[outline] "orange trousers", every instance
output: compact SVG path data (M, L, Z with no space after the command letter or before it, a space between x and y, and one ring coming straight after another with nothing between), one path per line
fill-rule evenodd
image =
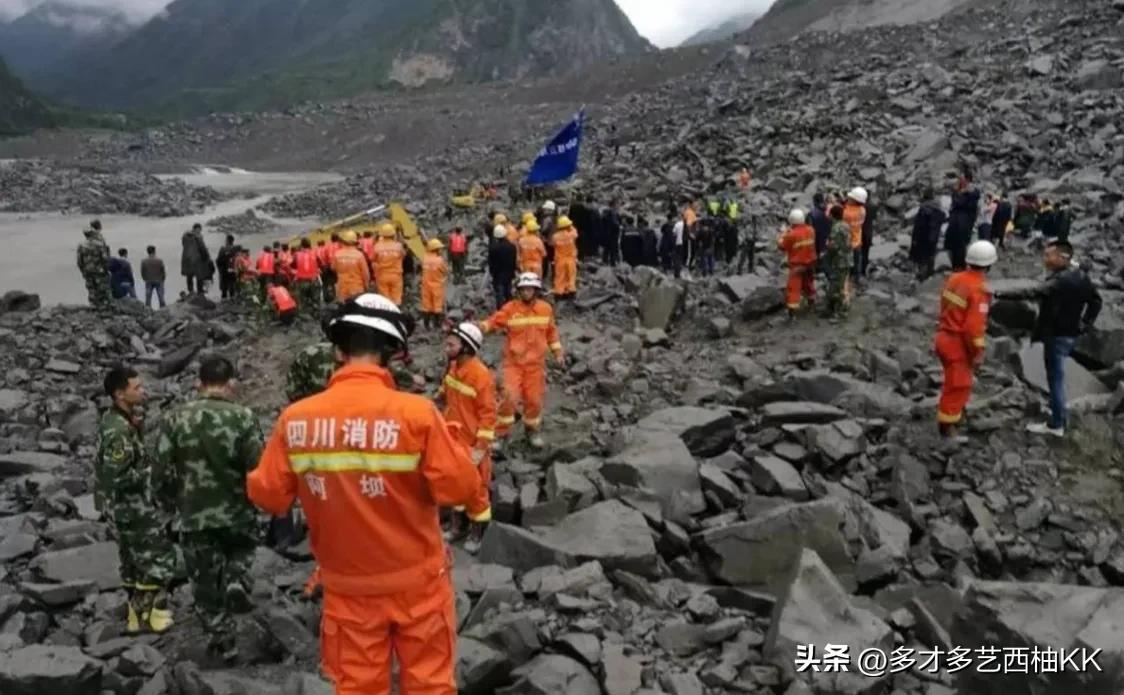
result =
M485 454L478 467L478 472L480 476L482 490L490 495L490 487L493 475L493 464L491 452L490 451Z
M972 363L964 348L962 338L952 333L939 332L935 342L935 349L942 363L944 374L943 384L938 405L937 420L940 425L953 425L959 423L962 419L965 408L971 397L974 371Z
M810 266L795 266L789 268L786 290L786 305L789 310L796 310L800 308L802 296L807 298L809 305L815 305L815 291L814 268Z
M421 312L428 313L443 314L445 310L445 294L443 286L430 286L423 283L421 287Z
M573 258L555 259L554 269L553 292L556 295L564 295L576 293L577 271L577 259Z
M384 273L377 275L376 282L377 292L400 306L402 302L403 290L403 276L399 274L395 275L389 275Z
M388 695L391 691L391 671L392 655L398 660L400 684L397 692L410 695L456 695L455 673L456 625L455 600L450 574L446 573L418 587L399 594L364 596L345 596L326 591L323 600L323 614L321 628L321 657L325 674L334 682L336 695Z
M541 428L543 405L546 387L546 374L545 365L522 366L518 365L510 365L505 363L502 368L503 382L503 397L497 415L497 436L506 436L514 424L517 409L522 406L524 428L533 431Z

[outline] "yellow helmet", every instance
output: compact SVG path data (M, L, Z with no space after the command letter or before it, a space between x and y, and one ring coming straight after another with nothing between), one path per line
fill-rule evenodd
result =
M524 211L522 216L522 220L525 224L536 217L533 211Z
M534 234L540 231L540 226L536 220L532 219L526 222L525 228L528 233Z
M435 238L429 240L426 245L427 250L432 251L436 251L444 248L444 245L440 239Z
M358 244L358 236L354 230L348 229L339 234L339 240L344 244L353 246Z
M568 216L563 215L558 218L557 223L557 229L562 230L570 228L574 225L571 220Z
M385 222L378 227L378 236L389 238L396 236L397 231L393 223Z
M498 225L505 224L509 221L504 213L496 213L494 220L494 224Z

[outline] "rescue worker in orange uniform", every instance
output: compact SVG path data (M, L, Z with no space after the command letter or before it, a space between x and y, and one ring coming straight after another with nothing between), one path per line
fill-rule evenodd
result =
M291 250L288 246L280 245L276 254L277 258L277 271L274 282L277 284L290 285L294 276L294 270L293 266L294 258Z
M318 563L318 578L323 588L321 656L324 671L334 683L336 695L390 694L392 659L399 665L398 692L432 695L456 695L455 673L456 615L450 561L439 521L439 507L465 506L471 520L482 523L491 520L491 508L468 448L458 441L460 425L448 424L426 397L398 392L387 366L391 356L406 349L409 321L388 298L366 293L348 302L330 324L331 340L341 365L332 375L326 390L289 406L282 413L257 466L247 479L247 495L254 504L274 516L284 516L298 497L307 520L312 551Z
M786 289L786 303L790 318L793 318L800 307L802 298L806 298L810 307L815 306L815 289L814 276L817 259L815 245L815 233L813 228L805 223L805 213L801 210L795 209L790 212L788 219L790 226L778 240L778 247L787 254L788 268L788 277Z
M343 245L335 255L333 262L333 270L336 276L336 297L338 302L343 303L365 292L371 283L370 271L367 259L357 247L358 241L357 234L352 230L346 230L340 234L340 240Z
M291 325L296 318L298 307L297 303L287 289L282 285L270 284L267 291L269 306L273 309L275 316L282 325Z
M427 254L423 261L422 268L421 299L421 312L424 325L428 328L438 328L442 325L442 321L445 310L445 287L449 271L448 266L441 252L445 245L437 238L427 241Z
M375 278L378 293L394 302L396 306L401 306L403 293L403 263L406 253L404 246L396 239L397 231L393 223L385 222L379 228L379 240L374 247L374 257L373 262Z
M531 219L524 226L525 233L518 239L517 246L519 271L525 273L534 273L542 278L543 263L546 256L546 247L539 235L540 227L536 220Z
M315 252L312 247L310 239L302 239L300 247L294 257L296 289L301 309L311 315L315 315L319 308L322 295L320 284L321 269Z
M571 298L576 294L577 280L578 254L577 241L579 234L568 216L563 215L558 218L555 231L552 238L552 244L554 251L554 271L553 294L558 298Z
M333 268L334 255L338 252L339 247L338 234L332 233L331 242L319 241L316 250L318 263L320 267L320 274L322 293L322 301L329 304L335 300L335 289L336 279Z
M262 251L256 260L255 267L259 284L259 304L263 302L267 301L267 286L273 282L276 271L276 256L270 246L264 246Z
M448 369L438 394L445 404L444 416L448 421L461 424L460 441L472 449L472 457L480 475L482 490L488 493L492 478L492 448L496 434L496 395L494 378L490 370L478 356L483 342L483 335L478 327L471 323L462 323L451 330L445 344L446 354L449 360ZM455 510L452 520L450 536L458 540L468 531L463 510ZM475 552L478 548L484 525L471 524L471 537L465 545L466 551Z
M868 198L868 193L865 188L855 187L847 195L847 199L843 206L843 220L851 229L851 245L853 257L852 272L852 280L856 285L859 281L859 271L861 267L862 239L862 232L866 217L866 205Z
M564 367L565 361L552 306L541 298L542 281L536 274L522 273L516 281L517 296L479 326L485 334L505 330L507 335L502 364L503 396L497 421L497 435L506 437L514 425L517 409L522 404L524 429L533 447L540 448L545 445L540 435L546 386L546 354L548 350L553 353L556 362Z
M965 408L970 399L974 374L983 361L986 345L986 334L991 297L986 275L997 260L996 246L987 241L977 241L968 248L966 255L968 269L951 275L946 282L941 295L939 325L935 341L935 349L942 363L944 374L943 386L939 400L937 418L941 436L963 442L964 438L956 436L956 428L962 421Z

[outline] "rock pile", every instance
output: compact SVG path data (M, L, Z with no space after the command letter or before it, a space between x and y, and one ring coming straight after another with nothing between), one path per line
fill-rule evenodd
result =
M226 235L230 234L235 236L274 233L279 229L279 225L268 219L260 216L252 210L248 210L243 213L213 218L206 223L207 231Z
M199 213L207 206L225 199L224 195L209 187L191 186L178 179L163 180L154 176L129 171L62 167L40 161L17 161L0 166L0 212L27 212L56 211L102 214L122 213L156 217L175 217Z

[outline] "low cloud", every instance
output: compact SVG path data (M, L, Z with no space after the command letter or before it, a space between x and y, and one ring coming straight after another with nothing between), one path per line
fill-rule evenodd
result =
M629 17L640 33L661 48L675 46L702 29L714 26L734 16L752 12L764 13L774 0L617 0L618 5Z
M131 22L144 22L160 11L168 4L169 0L61 0L4 0L0 0L0 20L9 21L22 15L34 8L47 2L54 4L63 4L78 7L106 8L121 11Z

